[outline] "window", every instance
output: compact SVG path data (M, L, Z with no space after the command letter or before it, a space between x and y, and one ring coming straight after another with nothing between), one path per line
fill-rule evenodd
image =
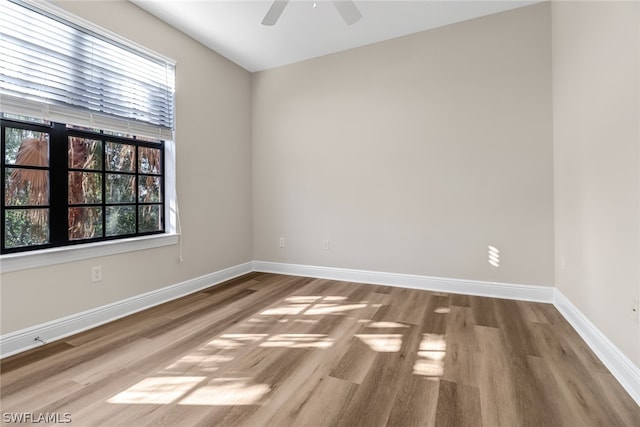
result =
M106 133L78 129L57 123L48 125L19 122L5 119L0 126L2 134L2 175L4 192L2 200L3 224L2 252L4 253L155 233L164 232L163 143L127 138Z
M0 248L3 254L164 233L167 208L174 190L165 186L173 182L171 162L173 132L175 63L45 3L13 0L0 0L0 101L2 208Z

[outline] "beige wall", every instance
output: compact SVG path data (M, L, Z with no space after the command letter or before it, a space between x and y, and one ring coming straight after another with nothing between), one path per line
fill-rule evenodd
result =
M640 326L634 319L631 302L640 296L640 57L640 11L638 2L553 2L553 40L554 120L556 271L555 275L557 288L610 339L636 366L640 366Z
M178 248L174 246L130 253L49 267L2 274L1 299L2 334L7 333L187 280L252 260L251 230L250 74L128 2L95 1L91 2L59 2L58 6L151 49L177 60L176 100L177 106L177 186L183 230L184 262L178 264ZM96 285L90 283L90 268L94 265L103 265L103 281Z
M528 284L553 285L553 193L550 10L549 4L540 4L258 73L253 75L252 106L254 259L258 260ZM486 262L489 243L501 249L501 268L495 269ZM330 251L322 250L323 239L330 239ZM287 248L278 248L279 237L285 237Z

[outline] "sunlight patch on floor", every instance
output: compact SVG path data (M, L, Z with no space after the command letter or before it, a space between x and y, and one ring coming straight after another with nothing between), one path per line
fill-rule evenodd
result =
M417 354L418 357L414 365L413 374L428 377L441 377L444 372L444 360L446 353L446 336L438 334L423 334L423 337L419 347Z
M319 300L323 298L322 296L293 296L289 297L286 297L284 301L292 303L312 303Z
M216 375L232 373L225 367L236 358L251 348L327 349L334 344L334 340L326 334L295 333L268 334L264 333L226 333L211 339L196 350L182 356L154 375L144 379L106 401L118 404L168 404L221 406L250 405L261 403L272 387L268 384L254 383L251 377L211 378ZM347 296L290 296L279 304L269 307L247 321L247 326L273 326L289 322L298 322L307 329L324 316L348 316L351 312L370 307L378 307L382 305L360 300L350 301ZM402 334L362 334L356 336L376 352L398 352L402 344ZM372 322L367 319L358 319L372 328L406 328L408 325L392 322ZM232 375L245 375L235 371ZM207 376L193 376L201 373Z
M270 390L270 387L266 384L250 384L248 378L215 378L208 384L197 389L179 402L180 405L197 405L220 406L251 405L259 403Z
M397 352L400 350L402 343L402 334L357 334L355 335L373 350L377 352Z
M324 315L338 313L360 309L368 306L367 301L362 301L358 303L347 304L343 303L348 297L332 295L330 296L294 296L286 298L283 304L268 308L258 314L265 316L285 316L308 315Z
M327 335L321 334L276 334L260 344L260 347L275 347L298 348L328 348L334 343Z
M289 304L287 305L283 305L276 307L270 308L260 313L261 315L270 316L277 315L275 316L286 315L295 315L299 314L311 305L309 304Z
M205 348L212 348L225 349L227 350L239 348L248 344L246 343L261 341L269 335L267 334L224 334L219 337L212 340L208 342L205 346Z
M323 315L355 310L368 307L366 303L361 303L359 304L316 304L311 308L304 312L304 315Z
M207 378L203 376L166 376L164 377L154 377L146 378L124 391L111 398L106 402L120 404L169 404L175 401Z
M385 321L380 321L376 322L372 322L367 325L367 327L372 328L406 328L409 326L404 324L395 322Z
M173 363L163 370L162 373L182 372L186 372L187 370L196 368L206 372L213 372L219 369L219 366L232 360L233 357L215 354L211 355L204 354L200 355L194 355L190 354L185 356L184 356Z

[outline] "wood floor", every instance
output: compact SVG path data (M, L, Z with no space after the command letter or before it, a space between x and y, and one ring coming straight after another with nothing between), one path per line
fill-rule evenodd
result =
M59 420L71 419L71 426L306 426L640 426L640 409L552 305L259 273L254 273L25 353L1 361L2 422L7 424L7 413L58 414Z

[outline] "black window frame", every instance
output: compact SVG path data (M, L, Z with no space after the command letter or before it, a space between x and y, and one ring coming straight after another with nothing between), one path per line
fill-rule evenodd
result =
M0 254L23 253L46 249L154 235L166 233L166 208L165 141L119 135L111 132L83 129L56 122L40 123L3 117L0 112L0 144L1 156L0 177L2 191L0 205L1 210L0 227ZM43 205L33 206L26 205L18 206L7 206L7 195L5 171L18 165L6 164L5 144L7 127L49 133L49 214L48 219L49 243L12 247L6 247L6 215L9 210L36 208L43 208ZM79 137L102 141L101 147L102 153L101 168L90 172L102 174L102 198L100 203L82 204L69 203L69 173L84 170L69 167L69 151L70 137ZM101 207L101 216L102 228L100 236L73 240L69 238L69 208L76 207ZM122 206L135 207L135 233L107 236L107 207ZM107 203L106 184L108 174L121 174L134 176L135 202ZM134 145L136 154L134 172L120 172L107 169L106 147L109 142L119 144ZM160 149L160 167L158 173L140 172L139 153L141 147ZM157 177L161 179L159 201L155 202L140 201L140 177ZM159 214L160 228L152 231L140 231L140 208L146 206L159 206ZM20 168L33 168L35 167L19 165Z

